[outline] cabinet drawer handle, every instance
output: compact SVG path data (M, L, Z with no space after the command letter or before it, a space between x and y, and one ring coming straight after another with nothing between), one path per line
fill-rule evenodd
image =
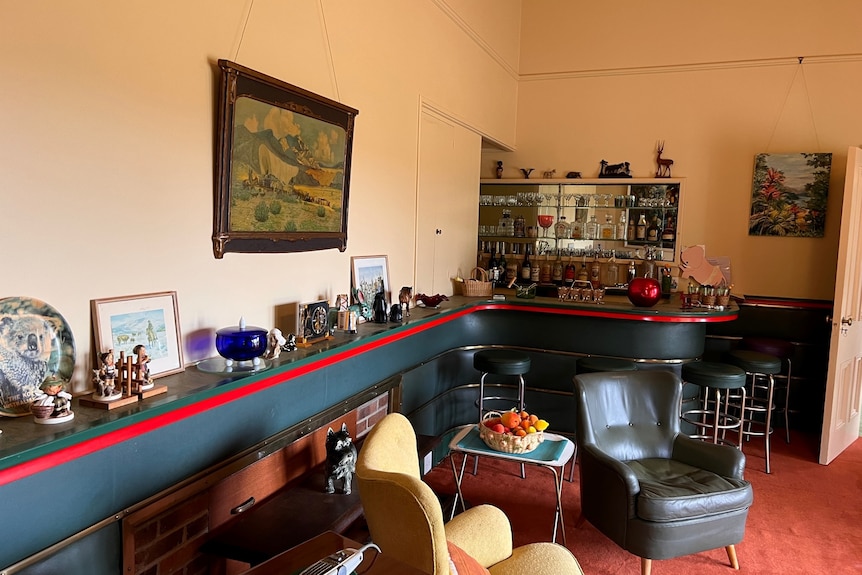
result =
M254 505L256 501L254 497L250 497L249 499L231 510L231 514L238 514L242 513L246 511Z

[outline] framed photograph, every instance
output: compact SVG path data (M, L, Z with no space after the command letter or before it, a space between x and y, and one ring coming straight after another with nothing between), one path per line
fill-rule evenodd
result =
M120 352L124 352L126 356L135 356L134 349L139 345L144 345L150 358L149 367L152 378L180 372L184 369L176 292L160 292L148 294L92 300L91 307L94 335L97 349L93 355L97 361L99 354L110 349L114 350L115 357L119 359Z
M346 248L349 186L354 122L358 110L225 60L218 60L221 73L216 159L217 169L214 214L213 250L216 258L222 258L225 252L294 252L336 248L343 252Z
M824 153L764 154L756 155L751 197L751 209L749 219L749 235L820 238L824 236L832 154Z
M365 303L370 307L373 303L375 295L383 288L388 308L391 303L391 291L389 281L387 256L383 255L376 256L357 256L351 258L351 287L355 303Z

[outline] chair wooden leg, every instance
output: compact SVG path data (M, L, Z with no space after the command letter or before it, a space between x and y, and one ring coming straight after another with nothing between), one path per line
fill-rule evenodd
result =
M641 575L651 575L651 570L652 560L645 558L641 558Z
M739 570L739 566L738 559L736 554L735 545L730 545L725 547L727 555L733 569Z

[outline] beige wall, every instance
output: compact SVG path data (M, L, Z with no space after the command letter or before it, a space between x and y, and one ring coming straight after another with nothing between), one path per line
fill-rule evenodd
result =
M759 2L736 0L709 5L678 0L657 3L623 0L612 5L561 0L523 2L517 132L515 153L487 152L483 156L482 176L492 178L494 161L502 159L507 167L505 177L518 177L518 167L534 167L538 172L555 168L558 174L578 169L591 178L597 175L600 160L631 162L635 176L647 177L655 172L655 140L666 140L665 156L674 160L673 175L687 178L681 234L686 244L705 244L709 255L731 256L735 289L745 294L831 299L833 294L843 179L848 146L862 143L862 118L858 104L862 86L862 37L858 32L862 6L857 0L830 0L815 4L799 1L771 0ZM747 226L754 156L761 152L784 153L814 151L834 153L826 235L823 239L748 237ZM795 56L806 56L801 68Z
M0 25L0 172L3 176L0 204L0 297L35 297L55 306L70 324L78 349L75 389L81 390L90 355L90 299L176 289L183 333L234 325L242 314L253 325L272 326L275 304L328 298L350 290L350 256L388 254L392 285L412 285L420 101L424 101L493 140L514 139L518 36L499 32L519 29L520 2L483 0L478 2L350 0L132 0L124 2L42 0L38 2L2 2ZM223 57L360 109L355 134L347 249L290 254L229 254L217 261L212 254L213 142L216 74L213 63ZM493 13L495 22L476 22L488 38L481 37L469 22ZM442 190L440 194L476 194L471 190ZM469 7L462 17L454 7Z

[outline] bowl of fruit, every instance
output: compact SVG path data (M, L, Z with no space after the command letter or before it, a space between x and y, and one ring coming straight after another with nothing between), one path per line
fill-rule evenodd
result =
M516 454L528 453L534 450L544 439L543 432L548 426L548 422L524 411L511 410L504 412L489 412L484 416L479 428L479 434L484 443L490 448L497 451Z

